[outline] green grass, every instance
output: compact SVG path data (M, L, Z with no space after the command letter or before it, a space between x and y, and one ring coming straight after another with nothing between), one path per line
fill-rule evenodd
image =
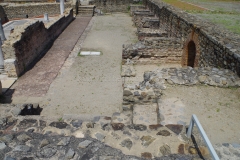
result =
M231 14L224 14L208 13L204 13L200 14L196 14L199 16L205 19L207 19L214 23L216 23L220 25L233 32L234 33L240 34L240 14L233 15Z

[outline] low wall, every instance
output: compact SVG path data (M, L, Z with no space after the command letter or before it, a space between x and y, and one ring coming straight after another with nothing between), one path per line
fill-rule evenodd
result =
M5 11L1 5L0 7L0 13L1 23L3 24L9 21L8 20L6 13L5 12Z
M34 3L28 4L14 4L9 3L8 5L4 5L3 7L8 18L9 19L26 18L26 14L27 15L30 17L35 17L43 15L44 13L48 13L48 15L55 15L60 14L60 4L58 3L42 3L32 4ZM65 8L70 8L73 6L69 3L66 3L64 4Z
M4 59L12 59L4 62L8 62L12 64L6 64L5 67L8 73L8 75L14 77L19 76L24 73L29 66L33 64L36 59L37 59L45 53L47 49L49 49L53 42L62 32L68 25L73 19L73 13L72 9L65 9L65 16L60 16L53 21L51 21L45 24L36 20L33 20L23 25L15 27L14 31L4 43L2 46L3 53L4 55Z
M240 36L229 32L222 28L209 22L203 20L195 16L177 9L171 6L159 1L151 0L143 0L143 4L152 12L159 18L160 24L160 28L168 32L168 36L171 37L181 38L183 40L183 44L182 65L185 66L191 64L195 67L213 67L229 69L236 73L240 76ZM193 50L195 53L195 57L194 62L190 62L189 56L191 59Z
M130 5L135 3L139 3L141 1L135 0L93 0L92 4L93 4L99 9L104 12L128 12L129 9L130 11Z

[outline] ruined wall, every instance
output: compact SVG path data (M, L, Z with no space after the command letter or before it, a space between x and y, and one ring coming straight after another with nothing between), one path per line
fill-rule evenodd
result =
M158 63L179 63L181 62L182 52L182 47L181 40L176 38L156 37L146 37L143 41L139 41L138 43L125 46L124 45L123 52L123 64L127 63L127 59L132 59L130 60L136 64L140 64L142 60L145 61L151 60L153 64Z
M4 56L4 59L14 59L16 60L11 62L11 65L7 65L6 70L10 76L19 76L26 71L29 66L34 63L34 61L44 54L48 48L49 49L53 42L61 33L73 19L73 13L72 9L66 9L64 16L60 16L53 21L45 24L36 20L33 20L23 25L19 26L15 28L13 33L9 36L8 40L4 42L2 48ZM12 65L15 65L15 69Z
M9 21L8 20L8 19L6 14L2 6L0 6L0 13L1 23L3 24Z
M41 3L33 4L35 3L27 4L14 4L9 3L8 5L3 6L4 9L6 14L7 14L8 19L25 18L27 14L30 17L35 17L45 14L43 13L48 13L48 15L56 15L60 14L60 4L58 3ZM71 4L70 3L66 3L64 4L65 8L71 8Z
M184 67L187 63L189 56L189 42L195 44L196 50L196 56L194 64L194 67L213 67L229 69L239 74L240 76L240 36L234 34L229 32L222 28L209 22L203 20L197 17L179 10L173 7L162 2L157 2L153 0L143 0L143 4L155 14L159 18L160 24L160 28L166 30L169 37L175 37L183 39L183 53L182 64Z
M129 9L131 3L132 4L137 3L140 1L132 0L94 0L93 3L97 8L104 12L127 12L130 8Z

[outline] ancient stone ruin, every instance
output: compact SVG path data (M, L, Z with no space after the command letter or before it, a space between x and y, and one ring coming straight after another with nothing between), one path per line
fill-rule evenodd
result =
M200 114L203 127L210 139L214 140L213 147L220 159L239 159L240 151L239 142L231 142L238 138L234 132L239 125L235 120L239 112L236 106L240 103L237 96L226 102L219 101L215 102L217 98L228 99L222 92L229 94L238 94L240 86L240 37L216 25L157 0L81 0L66 2L64 12L61 16L59 3L25 4L13 5L9 4L2 7L4 11L3 16L11 20L15 18L25 18L26 14L31 17L43 16L43 12L47 12L51 15L50 20L30 20L22 25L15 26L2 46L4 58L4 71L1 70L1 76L18 79L15 83L7 88L0 99L3 103L0 107L0 160L51 159L78 159L107 160L124 159L129 160L156 159L184 159L188 160L212 159L211 154L197 127L193 127L192 137L185 135L190 127L189 122L192 114ZM224 123L226 128L218 128ZM90 53L100 53L92 56ZM229 132L229 128L234 131ZM80 53L89 53L84 55Z

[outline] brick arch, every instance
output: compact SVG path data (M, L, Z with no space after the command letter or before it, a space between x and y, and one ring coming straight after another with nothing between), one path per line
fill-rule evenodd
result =
M198 67L198 64L200 56L200 47L198 38L198 34L194 32L194 29L190 35L189 33L189 35L185 41L183 46L183 50L182 59L181 65L184 66Z

